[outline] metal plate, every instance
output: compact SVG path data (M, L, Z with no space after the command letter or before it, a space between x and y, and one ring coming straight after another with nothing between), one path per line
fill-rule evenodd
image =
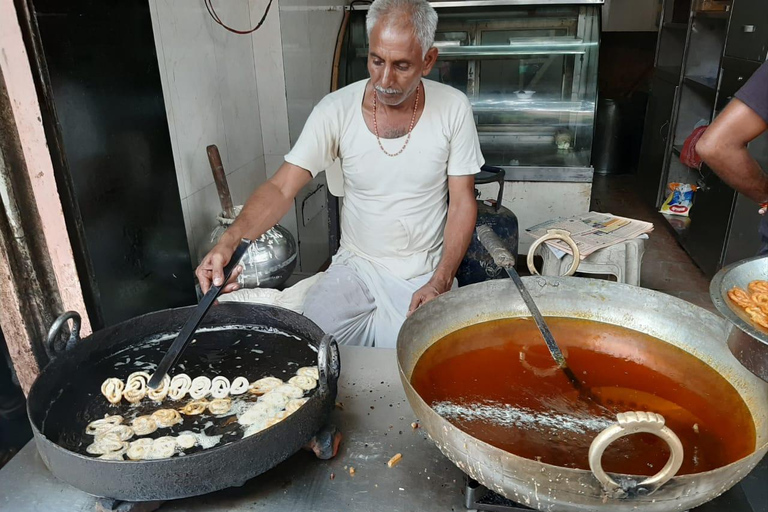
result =
M727 296L727 292L734 287L746 289L749 282L756 280L768 280L768 256L759 256L738 262L723 268L715 276L710 285L710 296L717 310L730 322L736 327L728 338L728 347L734 355L743 365L760 378L768 381L768 330L753 323L744 311L732 302Z
M752 375L734 358L723 342L734 328L729 322L713 313L666 294L625 284L585 278L560 278L536 276L522 279L544 316L579 318L620 326L644 333L676 346L705 362L724 377L742 396L752 412L758 438L755 452L740 460L714 470L694 474L678 475L650 495L638 494L626 499L607 496L590 471L559 467L520 457L474 438L437 414L410 385L413 369L424 352L445 335L460 328L488 320L529 316L525 305L510 280L498 279L463 287L441 295L420 308L406 320L398 336L397 350L401 379L408 399L422 426L431 436L438 448L459 467L487 488L537 509L555 512L592 512L599 510L615 512L688 510L715 498L741 479L761 460L768 450L768 385ZM622 476L630 482L631 475Z

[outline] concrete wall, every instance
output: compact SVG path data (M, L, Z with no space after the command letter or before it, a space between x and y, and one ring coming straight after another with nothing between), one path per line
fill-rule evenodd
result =
M602 12L602 31L656 31L658 28L656 22L661 6L661 0L605 0Z
M164 95L185 222L193 264L198 262L199 253L204 250L217 215L221 208L206 153L206 146L216 144L219 148L235 204L242 204L253 189L266 179L260 105L256 75L253 37L229 33L214 22L201 2L190 2L186 0L150 0L150 5ZM245 28L251 24L251 3L247 0L231 0L215 3L221 19L238 28Z

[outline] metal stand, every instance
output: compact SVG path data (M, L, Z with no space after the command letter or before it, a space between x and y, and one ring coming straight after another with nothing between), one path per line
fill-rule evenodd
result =
M531 511L532 509L519 504L501 496L489 490L470 477L465 476L465 505L467 509L485 512Z
M153 512L159 509L166 501L133 502L125 502L108 498L99 498L94 507L96 512Z
M314 452L317 457L322 460L327 460L336 456L342 438L342 434L334 424L327 424L306 444L305 449ZM98 498L94 508L96 512L153 512L159 509L167 501L127 502L109 498ZM233 483L232 487L240 487L247 482L243 482Z

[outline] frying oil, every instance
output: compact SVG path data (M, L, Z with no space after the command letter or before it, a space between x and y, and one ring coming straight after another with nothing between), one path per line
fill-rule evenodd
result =
M588 449L594 437L615 421L616 412L645 411L661 414L683 444L685 457L679 474L699 473L726 465L752 453L756 444L755 426L749 409L735 388L715 370L699 359L674 346L647 335L621 327L585 320L562 318L547 318L548 323L572 370L591 392L592 400L577 392L572 383L555 365L532 319L506 319L477 324L454 332L432 345L419 360L413 372L412 384L421 397L446 419L472 436L516 455L563 467L588 469ZM603 464L606 471L639 475L653 475L663 467L670 455L666 443L652 434L635 434L616 440L605 452Z

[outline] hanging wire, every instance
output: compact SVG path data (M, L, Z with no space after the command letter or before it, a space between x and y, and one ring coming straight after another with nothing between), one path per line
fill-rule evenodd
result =
M233 33L243 35L251 34L260 28L264 22L270 9L273 0L269 0L264 13L257 25L251 29L245 30L238 30L228 26L222 21L216 12L212 2L212 0L204 0L205 6L209 14L215 22L227 30Z

